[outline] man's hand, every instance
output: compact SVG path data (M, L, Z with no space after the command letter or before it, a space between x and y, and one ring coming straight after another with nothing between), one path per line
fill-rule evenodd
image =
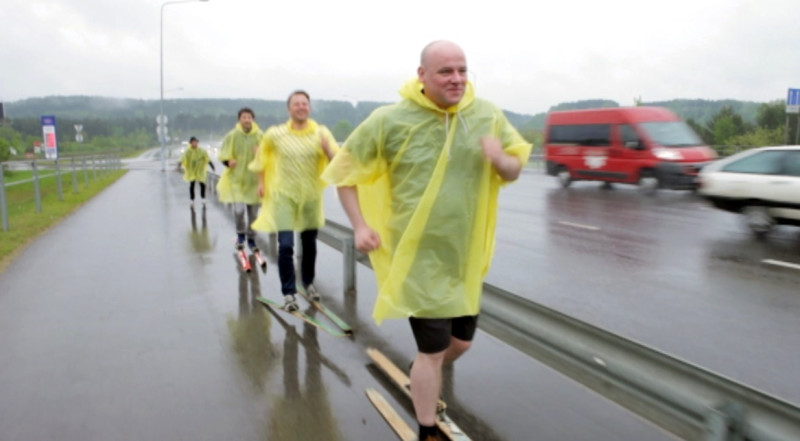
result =
M263 197L264 195L264 186L263 182L259 182L258 189L258 193L259 197Z
M506 181L513 181L518 178L522 168L522 164L517 157L508 154L504 152L500 140L493 137L488 136L480 138L480 142L483 150L484 156L492 165L502 179Z
M480 138L480 142L483 150L484 157L490 161L496 167L500 159L503 154L502 146L499 139L488 136Z
M355 229L354 234L355 242L355 246L357 250L363 253L368 253L380 247L381 243L380 238L376 231L367 226L364 226L359 228Z
M237 162L235 159L231 159L229 160L228 161L228 167L231 169L235 168Z

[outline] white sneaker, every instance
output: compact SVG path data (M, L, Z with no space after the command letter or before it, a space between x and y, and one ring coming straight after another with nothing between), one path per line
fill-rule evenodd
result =
M294 295L290 294L284 296L284 304L283 309L288 312L294 312L299 310L299 307L296 301L296 299Z
M318 302L321 300L321 296L313 284L309 284L306 288L306 291L310 301Z

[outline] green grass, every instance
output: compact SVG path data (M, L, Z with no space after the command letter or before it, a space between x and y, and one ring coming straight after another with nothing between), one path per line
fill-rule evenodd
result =
M27 170L23 170L21 171L7 171L4 177L4 182L7 184L24 180L32 178L34 172Z
M33 171L29 170L20 170L16 171L7 171L4 177L4 181L6 185L22 181L28 180L33 178ZM47 181L52 180L54 184L53 188L55 192L56 179L55 170L45 169L41 170L38 170L38 175L41 181L42 185ZM62 169L61 174L62 184L65 186L69 185L71 190L72 180L72 173L71 169L65 170ZM76 172L76 176L80 185L82 185L84 177L83 170L79 169ZM92 180L93 172L90 168L88 171L88 178ZM31 191L33 191L33 182L25 184L18 184L23 186L27 185L31 187Z
M83 173L78 173L78 192L73 194L72 173L65 173L62 177L63 201L58 201L57 181L54 176L42 179L40 185L42 213L36 211L35 193L33 183L27 183L5 188L9 225L8 231L0 230L0 273L4 272L8 264L30 243L41 234L46 231L124 175L127 171L111 171L105 174L98 174L94 180L90 171L88 185L84 186ZM32 172L17 171L4 178L7 183L31 178Z

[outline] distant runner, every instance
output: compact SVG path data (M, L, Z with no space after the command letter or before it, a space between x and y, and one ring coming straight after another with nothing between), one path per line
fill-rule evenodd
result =
M216 170L207 153L204 149L198 148L199 141L196 137L192 136L189 141L189 148L187 148L180 159L180 164L184 171L183 179L189 183L190 207L194 209L195 193L195 182L199 183L202 202L204 208L206 203L205 197L207 170L207 164L212 170Z

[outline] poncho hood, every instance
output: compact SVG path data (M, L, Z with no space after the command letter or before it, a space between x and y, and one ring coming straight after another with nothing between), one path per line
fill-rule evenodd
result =
M298 135L305 135L312 134L316 133L319 127L318 123L314 120L310 118L306 119L306 127L302 129L295 129L292 125L292 120L290 119L285 123L289 132Z
M427 97L423 92L424 85L420 81L416 78L406 82L398 92L404 98L412 101L423 107L442 113L459 113L471 105L474 100L474 89L472 83L468 81L462 99L456 104L446 109L442 109Z
M253 120L252 125L250 132L245 132L242 126L241 125L238 121L235 127L234 130L242 133L246 135L248 135L261 132L261 130L257 123Z

